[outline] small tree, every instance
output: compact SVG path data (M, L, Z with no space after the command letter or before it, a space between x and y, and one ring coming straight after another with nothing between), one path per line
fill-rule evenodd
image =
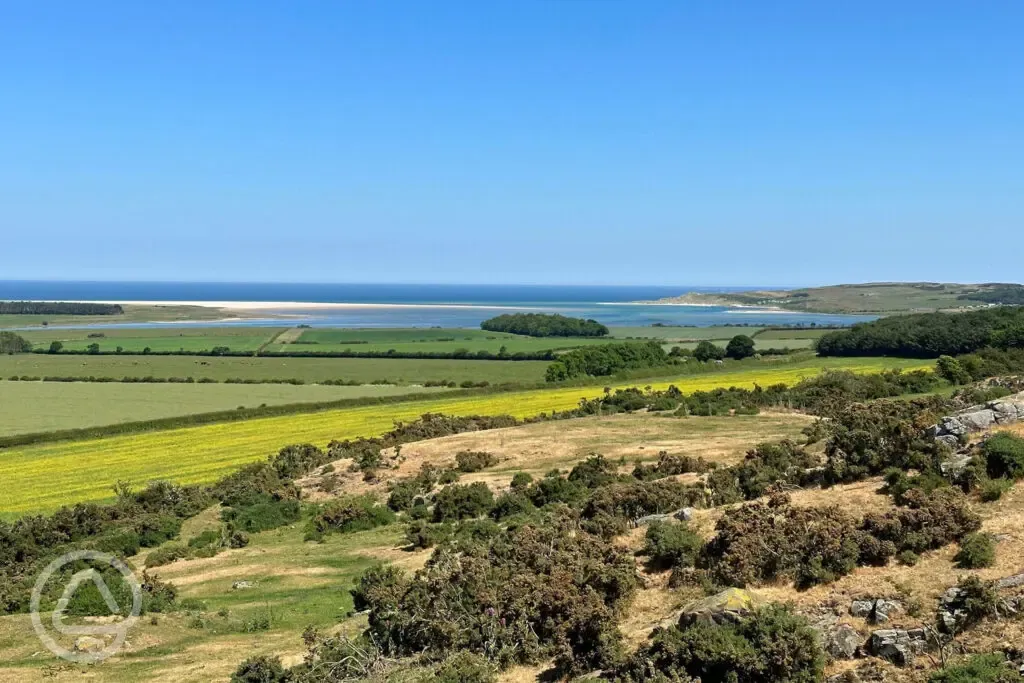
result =
M54 340L50 344L48 350L48 354L56 354L60 352L63 348L62 342Z
M700 362L707 362L713 360L719 360L725 357L725 351L721 348L706 340L700 342L693 352L693 357Z
M738 360L753 356L755 352L755 342L750 336L740 334L733 337L729 342L725 351L725 355L730 358Z

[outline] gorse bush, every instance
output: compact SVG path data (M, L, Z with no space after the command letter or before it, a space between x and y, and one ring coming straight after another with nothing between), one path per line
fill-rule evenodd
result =
M1012 670L1007 664L1005 656L999 653L973 655L964 662L959 664L948 666L931 674L927 683L1019 683L1020 675Z
M991 535L982 533L973 533L964 537L961 542L960 548L954 559L958 567L965 569L978 569L992 566L995 561L996 545L995 541Z
M988 475L994 479L999 478L1017 479L1024 478L1024 439L1005 432L1000 432L987 439L982 446L982 453L985 459Z
M330 501L321 506L311 519L307 528L307 539L319 539L331 532L347 533L368 530L376 527L394 523L396 519L395 513L385 506L379 505L371 495L356 496L346 495Z
M647 556L652 566L663 569L693 566L701 551L703 544L701 537L689 529L685 523L655 521L648 526L645 537L645 542L640 554Z
M456 467L460 472L471 473L479 471L497 464L497 458L492 453L473 451L462 451L456 454Z
M493 494L487 485L482 482L478 482L468 485L449 485L439 491L434 499L433 518L435 522L454 521L473 518L487 515L494 506L494 499Z
M794 614L785 607L773 605L761 609L734 625L721 626L699 622L685 628L656 629L649 642L615 670L612 680L618 683L664 683L699 680L703 683L731 683L739 681L756 681L762 683L816 683L822 679L825 658L816 633L803 618Z
M619 655L621 637L615 627L616 615L636 589L637 581L633 559L609 542L584 531L571 513L551 515L544 523L525 525L483 538L450 540L437 548L424 569L407 578L379 573L361 590L370 609L368 634L391 655L465 651L481 655L501 666L539 661L554 656L558 670L570 674L604 667Z

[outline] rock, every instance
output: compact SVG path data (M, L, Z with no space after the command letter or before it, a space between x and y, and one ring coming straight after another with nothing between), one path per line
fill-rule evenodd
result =
M89 636L80 636L74 641L73 650L80 653L97 653L103 651L106 646L106 642L102 639Z
M684 521L690 521L693 517L694 513L694 509L688 507L680 510L673 515L677 520Z
M958 448L960 444L959 437L951 434L947 434L945 435L937 436L935 440L947 445L952 449Z
M852 659L856 657L860 647L863 643L864 639L858 631L852 626L848 624L841 624L828 635L826 642L826 648L830 655L837 659Z
M1004 578L996 581L996 587L1000 589L1012 588L1024 586L1024 573Z
M956 436L966 435L970 430L956 417L946 417L939 423L940 434Z
M978 411L959 415L959 420L968 430L975 431L980 431L986 429L996 422L996 416L993 410L988 409L984 409Z
M994 413L994 419L997 424L1004 424L1017 421L1020 417L1018 411L1017 405L1013 403L1005 401L996 401L988 404L989 409Z
M698 622L710 623L722 625L736 623L751 613L755 606L754 597L747 591L736 588L731 588L715 595L689 604L683 608L679 618L679 625L684 628Z
M233 590L242 590L254 588L256 585L256 583L243 580L233 582L232 587Z
M899 666L907 666L913 662L915 655L924 651L926 644L926 637L924 629L915 629L911 631L892 629L875 630L871 635L870 644L870 651L874 655L887 660Z
M881 599L869 599L865 600L856 600L851 603L850 612L852 616L863 618L872 623L880 624L888 622L891 615L902 609L902 604L896 601Z
M1011 541L1015 538L1012 534L995 534L991 537L995 542L1000 543Z
M954 454L940 464L940 469L943 475L956 475L962 472L965 468L974 458L968 454ZM944 439L947 437L940 437Z

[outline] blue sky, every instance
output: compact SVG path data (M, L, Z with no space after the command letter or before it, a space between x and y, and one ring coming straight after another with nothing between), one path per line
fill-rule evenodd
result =
M0 279L84 279L613 284L814 284L876 280L1021 281L1024 229L1024 2L718 2L581 0L465 2L212 1L126 2L57 0L0 4Z

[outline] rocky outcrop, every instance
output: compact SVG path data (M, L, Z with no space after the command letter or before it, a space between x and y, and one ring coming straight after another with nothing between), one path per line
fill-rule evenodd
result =
M1024 419L1024 392L967 408L951 416L947 416L928 429L928 435L946 443L955 448L958 444L960 438L972 432L983 431L993 426L1013 423Z
M878 624L888 623L890 616L902 610L902 604L896 601L881 599L866 599L864 600L854 600L851 604L849 611L852 616L858 617L866 619L869 623Z
M854 627L848 624L840 624L824 636L826 650L834 659L854 659L858 654L861 646L865 639Z
M872 632L869 644L871 654L891 662L899 666L906 666L913 663L915 656L925 651L927 643L927 633L924 628L910 630L894 629L883 629Z

